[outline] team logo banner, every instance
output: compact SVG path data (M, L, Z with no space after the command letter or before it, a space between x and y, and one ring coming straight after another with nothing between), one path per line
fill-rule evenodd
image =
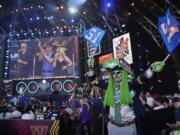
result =
M83 31L83 36L94 48L98 48L99 45L105 33L105 31L95 26L91 27L90 29L86 30Z
M131 45L130 38L130 34L128 33L126 34L125 34L113 39L113 48L114 58L124 59L128 64L132 64L133 63L132 54Z
M166 15L164 16L159 17L158 22L158 29L163 39L163 40L165 43L167 49L170 54L175 50L178 45L180 45L180 34L179 30L180 26L180 22L177 21L174 16L172 16L169 9L168 8Z
M0 133L4 134L5 135L59 135L60 131L60 122L56 120L24 120L0 120Z

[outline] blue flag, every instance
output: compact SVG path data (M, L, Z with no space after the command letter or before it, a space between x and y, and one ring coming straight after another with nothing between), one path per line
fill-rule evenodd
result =
M158 22L158 29L163 39L163 40L165 43L167 49L170 54L176 49L176 47L180 45L180 22L177 21L174 16L172 16L169 9L168 8L166 15L164 16L159 17Z
M91 27L90 29L86 30L83 31L83 36L89 43L90 44L94 47L97 48L99 45L105 33L105 31L95 26Z

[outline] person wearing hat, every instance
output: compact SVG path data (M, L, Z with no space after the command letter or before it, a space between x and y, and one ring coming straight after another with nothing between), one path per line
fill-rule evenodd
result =
M126 135L135 135L137 134L135 122L135 117L136 117L132 106L136 103L136 101L134 97L136 90L135 86L138 84L142 84L146 82L147 80L153 76L154 72L160 72L163 68L165 64L162 62L154 62L146 72L135 79L133 79L130 81L128 81L128 74L132 74L132 73L127 66L127 63L123 62L121 62L117 59L111 58L113 59L108 60L103 63L103 67L108 70L109 74L109 80L107 88L105 95L104 104L105 106L109 106L109 118L110 120L107 127L108 129L108 135L121 135L119 134Z

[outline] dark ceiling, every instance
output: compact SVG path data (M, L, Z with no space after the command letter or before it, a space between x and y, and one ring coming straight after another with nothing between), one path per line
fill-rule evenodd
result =
M169 5L172 7L173 11L180 8L180 1L178 0L135 0L88 0L82 6L79 10L78 15L70 15L67 9L68 8L67 3L68 0L1 0L0 5L2 5L2 8L0 8L0 18L1 22L0 26L2 26L7 32L10 31L10 24L14 29L18 31L22 29L26 31L29 29L43 29L48 28L50 29L57 26L62 27L65 25L71 25L69 20L72 18L76 19L74 24L78 23L79 19L83 19L86 23L87 26L93 24L103 26L105 23L103 16L105 16L110 26L114 27L118 27L119 23L121 24L125 22L133 19L134 15L133 8L136 8L156 24L157 24L157 18L165 13L165 11ZM112 6L106 13L105 2L112 1ZM180 13L174 11L174 15L178 17ZM53 16L53 19L49 20L46 18ZM63 10L60 9L60 6L64 6ZM36 17L41 17L37 22ZM135 3L133 7L132 3ZM84 15L84 11L86 14ZM56 8L59 7L59 9Z

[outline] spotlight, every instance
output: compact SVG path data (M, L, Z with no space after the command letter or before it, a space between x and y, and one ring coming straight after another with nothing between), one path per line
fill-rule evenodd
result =
M71 14L74 14L78 12L78 10L77 9L73 7L69 7L69 10Z
M123 28L127 25L124 24L122 24L122 28Z
M83 13L85 16L86 12L86 11L84 11Z
M40 17L36 17L36 20L40 20Z
M33 18L30 18L30 21L33 21Z
M61 10L64 9L64 6L62 5L60 6Z
M74 19L71 19L72 24L74 21Z
M2 5L0 5L0 8L2 8Z
M107 3L107 7L111 7L111 3Z
M42 80L42 83L45 84L46 82L46 80Z

